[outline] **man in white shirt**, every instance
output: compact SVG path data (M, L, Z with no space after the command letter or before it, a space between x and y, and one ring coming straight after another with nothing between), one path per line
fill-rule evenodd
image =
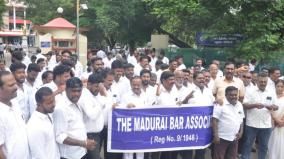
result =
M242 80L244 84L245 88L245 96L251 96L254 90L258 88L254 85L253 84L251 81L252 81L252 74L249 72L245 72L247 73L243 73L241 77Z
M281 78L281 73L280 69L276 67L271 67L273 68L270 68L268 72L269 76L267 85L267 89L271 89L270 90L275 92L276 91L275 87L275 83L279 78L280 76Z
M93 73L96 73L101 72L104 67L104 62L103 64L102 58L98 57L95 57L91 59L91 65L93 69Z
M184 76L183 83L183 85L189 89L192 89L193 87L193 83L194 85L193 80L193 74L190 70L186 69L183 69L182 71Z
M155 87L154 87L150 85L151 71L147 70L148 69L144 69L140 72L140 76L142 81L142 92L146 94L148 98L149 101L148 101L151 105L155 103L155 95L156 91Z
M13 75L16 80L18 89L17 90L17 97L12 100L16 100L19 104L22 114L26 122L27 122L30 116L29 105L29 90L27 86L25 85L24 84L26 76L26 72L25 71L26 67L23 63L15 62L17 63L13 63L10 65L10 69Z
M102 70L103 84L105 88L106 95L105 106L103 107L104 125L103 131L101 133L101 141L100 145L102 145L104 150L104 157L108 159L120 159L122 158L122 154L120 153L113 153L107 152L108 131L108 115L111 111L111 110L117 106L120 100L120 97L116 87L112 87L112 86L115 80L114 79L116 75L115 76L114 70L106 69Z
M176 69L181 70L186 69L186 65L185 67L183 60L183 56L182 55L178 55L175 57L175 61L176 60L178 64L178 68Z
M55 130L56 140L59 145L60 155L61 158L72 159L79 159L83 157L86 153L86 149L89 150L93 150L96 144L95 141L87 138L87 134L85 126L83 119L84 114L83 113L81 103L78 102L82 93L82 89L83 85L80 79L76 77L71 77L73 78L68 79L66 83L66 87L64 96L62 96L60 101L56 103L56 107L53 115Z
M213 59L212 64L215 64L217 66L218 70L217 75L217 79L219 77L223 77L223 71L222 71L218 68L220 68L220 61L218 60L214 60Z
M125 77L130 81L132 77L133 79L134 73L134 67L131 63L128 63L124 64L123 68L124 66L124 77Z
M83 70L84 72L83 67L82 63L79 61L77 54L76 56L76 54L72 54L71 59L73 61L74 65L74 69L75 77L81 78L82 74L83 76Z
M111 63L115 60L113 56L113 53L111 52L107 52L107 56L104 58L103 59L104 67L107 68L111 68Z
M142 92L142 81L140 77L136 76L131 79L131 90L122 96L121 104L120 104L122 107L131 108L143 107L148 106L148 102L146 94ZM133 153L124 153L123 156L124 159L133 159ZM140 153L136 153L136 159L144 159L144 153L142 152L138 152Z
M148 56L144 55L142 55L139 60L139 64L134 67L134 74L135 76L139 76L140 75L140 71L143 69L148 69L150 70L149 60L150 58Z
M161 60L163 63L168 64L169 64L169 60L165 55L165 51L163 50L161 50L159 56L158 55L158 60Z
M213 141L214 145L213 154L213 159L236 159L237 157L238 141L241 137L243 132L243 123L244 113L242 105L238 100L238 89L233 86L228 86L225 90L225 98L223 104L221 105L214 106L212 122L213 134Z
M96 56L97 54L97 57L100 57L102 59L106 57L106 53L104 52L102 48L97 52Z
M19 108L17 101L10 101L17 96L17 84L15 79L11 73L7 71L0 71L0 159L30 159L29 154L29 149L27 135L25 122L20 109Z
M28 95L29 100L27 101L29 101L28 106L29 104L29 114L31 115L36 108L36 104L34 100L34 96L33 96L39 87L35 85L35 82L37 78L38 74L40 71L40 67L36 64L31 63L31 65L30 63L27 69L27 74L26 79L24 85L28 88L28 92L29 96Z
M60 159L60 156L58 146L55 140L54 127L52 119L52 117L49 113L53 113L55 106L55 99L53 95L53 93L51 89L47 87L42 87L36 92L35 97L37 103L37 107L35 111L33 113L27 124L28 138L30 150L32 158L45 159Z
M111 86L112 91L113 90L117 90L119 96L118 99L120 99L122 94L123 95L126 92L130 90L130 85L129 81L125 80L122 75L123 75L123 71L124 71L122 62L118 60L115 60L112 64L111 69L113 70L114 74L114 80Z
M88 79L87 86L87 88L84 88L82 93L82 97L80 98L80 102L84 102L84 104L82 104L82 109L85 115L84 116L84 122L86 126L87 135L89 139L93 139L97 144L95 149L93 150L88 150L86 157L86 159L100 159L100 155L101 145L99 144L101 141L101 136L100 132L103 130L104 124L103 107L105 107L105 97L100 95L99 93L104 89L102 84L103 80L100 73L95 73L97 74L91 74Z
M218 72L218 66L215 64L211 64L209 67L210 76L210 80L208 84L208 89L209 87L212 91L213 90L214 84L216 79L221 78L217 76Z
M267 82L268 78L266 73L262 72L258 74L257 87L252 93L251 96L245 96L243 104L245 110L246 108L246 121L244 137L244 143L242 147L242 159L250 159L250 154L252 146L256 137L257 137L258 141L258 159L265 159L267 154L268 144L269 138L272 130L272 126L271 111L277 110L279 108L275 105L276 97L276 92L271 91L267 87Z

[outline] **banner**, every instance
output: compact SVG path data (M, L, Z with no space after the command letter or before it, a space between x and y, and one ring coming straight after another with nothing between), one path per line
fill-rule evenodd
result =
M109 117L108 130L108 152L121 152L125 153L136 152L145 152L168 151L174 150L197 149L202 149L208 147L212 140L212 131L210 122L213 111L213 106L201 106L199 107L187 105L183 105L179 107L161 107L137 109L114 109Z

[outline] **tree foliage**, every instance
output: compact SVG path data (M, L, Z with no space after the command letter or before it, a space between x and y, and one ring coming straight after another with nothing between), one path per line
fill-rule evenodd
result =
M245 37L243 41L230 50L235 53L235 56L239 56L247 58L252 58L263 59L274 56L273 52L278 52L283 50L284 20L284 14L283 10L284 4L283 0L264 1L240 0L216 0L212 1L202 0L178 0L180 1L172 0L145 0L151 9L151 13L164 20L162 28L178 37L191 45L195 45L195 36L197 32L210 33L217 35L218 34L233 34L238 33Z
M0 15L2 15L5 10L5 4L4 0L0 0ZM2 18L0 18L0 25L3 23Z

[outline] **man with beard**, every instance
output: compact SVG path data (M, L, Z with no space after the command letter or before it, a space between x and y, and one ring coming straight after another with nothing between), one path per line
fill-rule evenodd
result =
M103 107L105 107L105 97L100 94L102 94L104 90L102 75L98 73L94 74L92 74L89 76L87 84L87 88L84 88L82 93L82 97L80 98L80 102L84 102L84 104L82 104L82 109L85 115L84 118L84 122L86 127L87 133L87 135L89 139L93 139L97 144L95 149L93 150L88 150L86 157L86 159L100 159L100 151L101 145L99 144L101 140L101 137L100 132L103 130L104 124Z
M148 106L148 98L146 94L141 90L142 88L142 81L140 77L138 76L136 76L131 79L131 90L122 96L121 105L122 107L131 108L139 108L143 107ZM133 153L124 153L123 156L124 159L133 159ZM140 153L136 153L136 159L144 159L144 153L142 152L138 152ZM142 69L141 73L143 71Z
M193 106L213 106L213 103L215 99L213 95L211 90L205 86L205 78L203 72L195 72L193 75L194 82L194 86L192 91L187 96L184 100L183 103L185 104L187 103ZM205 159L205 149L198 149L200 150L195 150L195 155L194 159ZM189 151L181 151L181 156L185 159L191 159L193 154L193 150Z
M32 115L27 124L27 126L29 145L30 149L32 158L42 158L42 159L46 158L59 159L60 157L59 150L57 144L55 140L54 127L50 114L54 112L55 104L55 99L53 95L53 93L51 89L47 87L42 87L36 92L35 97L36 103L37 101L37 106L36 111L34 111Z
M193 75L191 71L187 69L183 69L182 71L184 75L183 84L183 85L189 89L192 89L193 85Z
M175 78L175 87L177 88L181 101L185 99L188 94L193 90L189 89L183 85L184 78L184 74L181 70L177 70L174 72Z
M101 72L104 66L102 58L98 57L95 57L91 59L91 65L93 69L93 73L96 73Z
M242 101L244 97L245 93L245 88L243 82L239 78L235 77L234 76L235 67L234 63L230 62L226 62L224 68L224 76L221 78L216 79L213 89L213 94L216 98L216 100L221 100L225 99L225 89L229 86L233 86L237 88L238 88L238 97L239 101Z
M38 76L38 74L40 71L40 66L39 66L36 64L30 63L27 69L27 73L26 82L25 80L24 84L28 89L28 94L29 94L28 98L29 104L28 102L29 108L29 114L31 115L36 108L36 103L34 99L34 95L37 90L39 87L35 85L35 82Z
M164 71L161 75L161 80L160 78L161 84L162 85L158 85L156 92L156 103L157 105L168 106L178 105L181 102L178 91L175 86L174 88L175 80L174 73L173 73L169 71ZM167 159L173 159L176 153L174 152L170 152L166 151L168 152L164 152L160 153L159 152L155 153L152 153L152 158L156 159L162 157L160 158Z
M130 82L131 78L133 78L134 74L134 65L130 64L132 63L128 63L124 65L124 74L126 78L127 78Z
M21 63L15 62L17 63L13 63L10 65L10 69L13 75L16 80L18 89L17 90L17 96L12 100L16 100L19 104L20 108L21 109L24 120L27 122L30 116L29 107L29 90L27 86L25 85L24 84L26 76L26 71L25 73L26 66L22 63Z
M104 150L104 157L107 159L120 159L122 158L122 154L120 153L113 153L107 152L108 131L108 115L111 111L111 110L117 106L120 100L120 97L117 91L117 89L113 89L112 86L114 81L115 75L114 71L109 69L105 69L102 71L103 83L105 89L106 99L105 106L103 107L104 125L103 131L101 133L101 140L100 145L102 145Z
M29 153L29 149L27 137L25 121L23 120L21 111L17 102L18 101L10 101L17 96L17 84L15 79L11 73L7 71L0 71L0 159L30 159Z
M123 63L121 61L117 60L113 61L113 62L111 66L112 71L113 69L114 75L114 80L111 86L112 91L113 90L115 90L117 91L119 95L118 99L120 99L121 95L130 90L130 85L128 81L124 79L122 75L123 75L124 71L123 67Z
M150 59L151 58L145 55L142 55L139 60L139 64L136 65L134 69L134 75L139 76L141 71L141 70L146 69L151 70L149 63Z
M144 92L147 96L150 104L151 102L151 104L155 103L155 89L154 87L150 85L151 72L149 70L145 69L144 69L140 72L140 76L142 81L142 92Z
M56 141L59 145L60 155L61 158L74 158L79 159L83 157L86 153L86 149L89 150L93 150L96 144L95 141L87 138L87 134L84 122L83 120L84 114L82 110L82 103L78 102L81 96L82 92L83 85L80 79L76 77L73 77L67 80L66 85L65 94L61 98L61 100L56 103L56 108L53 115L55 130Z
M27 75L26 80L24 84L28 86L29 90L34 91L36 91L37 87L34 84L39 72L41 71L39 66L36 64L31 63L31 65L30 63L27 69Z

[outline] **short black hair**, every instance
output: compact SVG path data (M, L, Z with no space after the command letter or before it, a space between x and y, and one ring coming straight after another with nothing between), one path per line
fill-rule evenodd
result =
M144 75L144 74L148 74L147 73L151 76L151 71L147 69L142 69L140 72L140 77Z
M37 59L36 55L33 55L29 58L32 60L36 60Z
M134 65L130 63L127 63L123 65L124 69L130 68L134 68Z
M114 60L111 65L111 69L123 68L123 63L119 60Z
M225 90L225 95L226 95L231 92L234 91L238 91L238 88L237 88L233 86L228 86Z
M100 74L103 79L103 80L109 75L114 76L115 75L113 70L109 69L110 68L107 68L103 69L100 73Z
M159 66L163 64L164 63L160 60L158 60L155 62L156 63L154 64Z
M91 58L91 64L93 64L97 61L102 61L102 58L98 57L95 57Z
M27 72L32 72L32 71L36 72L40 72L41 70L40 71L40 66L38 64L32 63L28 65Z
M259 72L257 77L268 77L267 73L263 71Z
M38 90L37 91L35 95L35 99L38 104L43 102L44 96L48 96L53 94L53 91L48 87L42 87Z
M19 62L15 62L16 63L12 63L10 66L10 71L13 72L14 72L20 69L26 69L26 67L23 63Z
M95 84L102 83L103 81L102 75L99 73L92 73L88 78L88 83Z
M64 65L68 66L72 68L73 67L75 67L75 63L70 59L64 59L66 60L61 60L61 64Z
M268 71L269 75L273 74L274 72L279 70L279 71L281 70L277 67L271 67Z
M172 62L177 62L176 59L172 59L170 60L169 61L170 65Z
M71 56L72 56L72 52L68 50L63 50L61 53L62 56L63 54L67 53Z
M46 60L44 58L41 58L37 59L36 65L37 64L41 63L39 62L44 62Z
M22 51L16 50L12 52L12 58L14 58L18 60L18 61L22 61L24 57Z
M224 64L224 68L225 70L226 66L230 65L234 65L235 68L235 63L234 63L230 61L229 61Z
M177 55L176 57L175 55L175 60L177 60L184 57L182 56L184 55Z
M141 81L141 77L139 76L135 76L130 79L130 83L135 79L140 79Z
M188 73L191 74L190 70L186 69L182 69L183 74L184 73Z
M2 77L8 75L12 74L8 71L0 71L0 86L1 88L4 84L2 80Z
M71 78L67 80L66 85L66 89L71 88L82 88L83 86L83 84L81 80L77 77L71 77Z
M203 74L203 72L201 71L195 71L193 74L193 79L196 79L199 74Z
M139 59L139 63L140 62L145 59L149 60L147 61L150 62L151 60L151 58L149 56L145 55L141 55Z
M160 79L161 83L165 80L166 80L171 77L174 77L174 73L173 73L169 71L164 71L161 75Z
M170 68L169 67L169 65L164 63L160 65L162 71L163 70Z
M42 77L41 75L42 80L47 78L49 74L53 74L53 72L51 71L45 71L42 75Z
M56 77L61 75L65 73L66 72L70 72L71 71L71 67L70 67L66 65L61 64L57 66L53 69L53 79L57 78Z

